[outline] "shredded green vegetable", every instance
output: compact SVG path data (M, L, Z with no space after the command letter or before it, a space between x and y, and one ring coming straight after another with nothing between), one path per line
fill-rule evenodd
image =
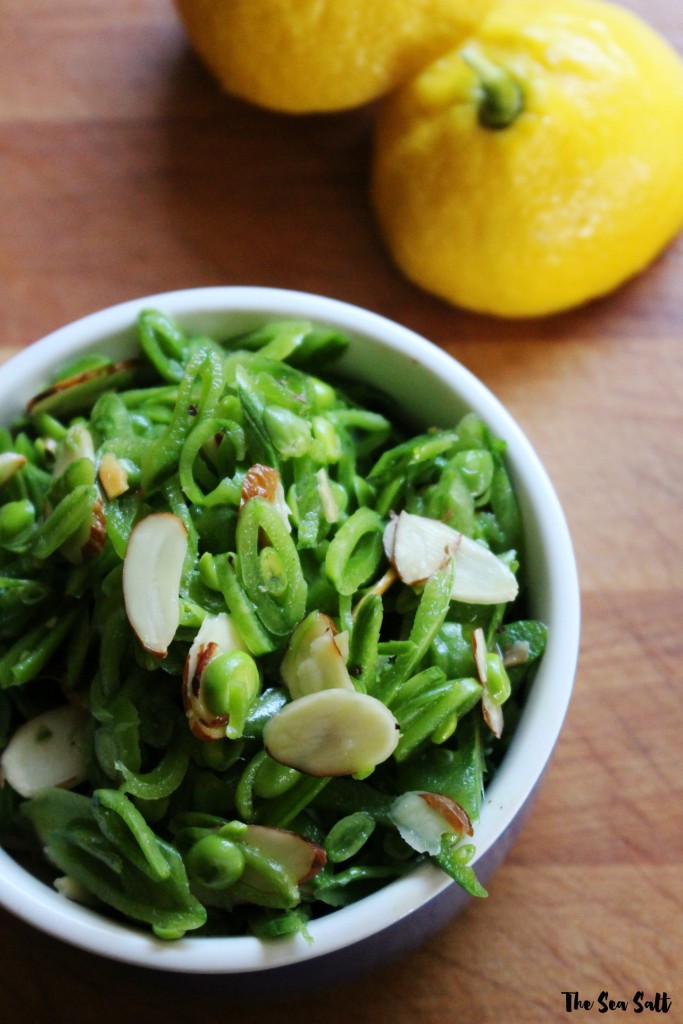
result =
M544 624L527 618L520 514L505 463L505 445L474 415L418 435L394 418L384 397L334 375L334 361L348 343L340 333L303 321L271 322L246 335L219 340L188 335L162 312L153 309L139 316L139 357L119 364L101 355L72 362L30 403L21 421L0 430L0 739L4 782L0 794L0 836L26 863L46 858L64 890L169 941L186 934L279 936L308 933L309 921L373 892L430 858L472 895L486 895L472 868L483 787L501 758L547 640ZM468 577L482 555L487 578ZM143 522L150 528L145 543L133 543Z

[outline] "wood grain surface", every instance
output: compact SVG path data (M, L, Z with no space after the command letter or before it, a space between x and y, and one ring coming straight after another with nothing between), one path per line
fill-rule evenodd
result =
M569 314L540 321L502 322L457 311L410 286L392 267L378 238L367 198L366 181L374 111L296 118L274 115L222 96L190 52L169 0L0 0L0 355L5 356L80 315L135 296L188 286L245 283L321 292L386 314L432 339L480 376L517 418L548 468L570 521L582 581L583 641L574 699L540 798L522 836L491 883L489 899L472 906L417 954L352 984L302 998L248 1004L223 987L146 974L88 957L0 912L0 1003L3 1022L169 1021L314 1022L485 1024L631 1018L635 1007L598 1015L599 1006L566 1013L563 989L595 1001L604 990L615 1000L666 991L672 1002L666 1020L683 1021L683 757L683 422L683 238L651 267L612 296ZM628 3L683 51L682 0L632 0Z

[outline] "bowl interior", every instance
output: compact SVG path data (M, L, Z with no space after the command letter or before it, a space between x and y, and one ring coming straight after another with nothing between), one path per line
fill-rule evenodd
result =
M71 357L86 350L124 356L136 348L135 320L141 309L158 308L175 317L186 330L223 338L274 319L296 316L347 332L352 342L339 367L345 372L384 389L415 427L452 426L464 412L475 410L507 444L509 466L522 508L531 614L547 622L550 640L512 743L489 789L475 835L478 859L508 828L538 782L557 739L570 697L578 650L579 602L575 561L565 519L550 480L519 426L486 387L450 356L418 335L382 317L343 303L307 294L270 289L225 287L168 293L128 302L77 321L29 347L0 369L0 407L6 424L23 411L26 401L45 386L52 372ZM0 850L0 901L11 911L41 929L90 951L139 965L175 971L237 973L269 969L328 954L395 924L452 883L441 872L427 865L356 904L337 911L311 924L312 946L299 937L267 943L251 938L188 938L165 944L146 934L118 924L67 900L28 873Z

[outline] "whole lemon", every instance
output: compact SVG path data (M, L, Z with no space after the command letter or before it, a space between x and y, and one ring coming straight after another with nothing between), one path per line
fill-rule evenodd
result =
M322 112L354 107L375 99L420 70L428 62L463 39L491 5L494 0L174 0L195 51L228 92L268 108L291 113Z
M373 203L389 249L403 273L423 288L461 307L508 317L542 315L568 308L607 292L647 265L683 226L683 63L674 50L640 19L616 5L595 0L507 0L491 11L463 47L437 60L387 100L378 117L372 177Z

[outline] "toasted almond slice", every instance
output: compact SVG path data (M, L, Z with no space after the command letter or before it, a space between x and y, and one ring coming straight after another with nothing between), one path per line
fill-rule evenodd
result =
M125 607L129 621L144 648L154 654L164 657L178 627L180 615L179 588L188 541L186 528L178 516L164 512L150 514L136 524L130 534L123 567L123 590Z
M88 718L79 709L69 704L40 714L21 725L13 735L0 760L0 766L4 780L22 797L29 798L45 787L71 788L86 779L85 741Z
M383 546L386 558L393 564L394 558L394 552L395 538L398 516L392 512L386 527L383 533Z
M359 692L336 688L323 690L295 699L267 722L263 733L264 745L274 760L313 776L342 776L368 772L391 756L398 742L399 726L389 709L378 699Z
M484 720L497 739L501 738L504 726L504 719L503 710L501 706L493 702L488 691L485 686L482 695L482 709Z
M443 793L421 792L420 795L430 808L437 811L440 815L450 826L453 832L462 835L472 836L474 831L470 817L462 806L452 798Z
M10 451L0 453L0 487L2 487L25 465L27 461L26 457L18 453Z
M348 636L343 641L330 617L318 611L312 611L294 630L280 668L281 676L294 700L325 689L339 688L349 690L355 690L346 665L348 654Z
M478 676L483 688L482 693L482 709L484 720L497 738L501 737L504 723L502 707L492 700L487 684L488 676L488 668L487 657L488 653L485 636L482 628L477 626L472 635L472 647Z
M530 645L528 641L524 640L517 640L503 649L503 664L506 669L512 667L525 664L528 662L530 654Z
M436 520L404 511L389 522L384 532L384 547L400 578L409 585L423 582L455 557L456 569L452 593L452 599L475 604L495 604L511 601L517 596L518 586L515 575L501 559L483 545Z
M488 676L487 647L483 628L479 627L473 631L472 640L472 647L478 676L483 688L482 693L482 712L486 723L497 738L501 737L504 723L502 708L492 700L487 685Z
M107 452L101 457L98 474L100 482L109 500L119 496L127 491L129 486L127 472L113 452Z
M273 827L249 824L241 839L256 848L281 866L294 885L299 885L313 878L326 863L326 854L324 849L316 843L307 839L295 832ZM253 884L255 881L250 868L246 868L241 880Z
M400 578L409 585L421 583L448 564L458 549L462 535L445 524L433 519L409 513L404 510L399 515L395 526L392 561Z
M321 467L316 473L317 487L325 520L331 524L336 523L339 518L339 508L330 484L329 477L325 468Z
M468 603L484 605L506 603L514 600L518 593L518 584L514 573L498 556L478 542L463 535L459 548L455 557L456 569L452 593L453 599Z
M69 876L56 877L53 884L56 891L65 898L69 900L86 906L90 906L94 907L98 905L97 898L79 882Z
M472 648L479 681L485 686L487 679L488 672L487 659L487 645L483 629L478 627L473 631L472 638Z
M441 842L443 834L473 835L473 829L469 818L464 810L457 802L442 794L422 792L407 792L396 799L391 806L391 818L405 842L420 853L438 854L441 848Z
M343 658L345 664L347 663L350 649L350 640L348 630L337 632L333 639L335 646Z

